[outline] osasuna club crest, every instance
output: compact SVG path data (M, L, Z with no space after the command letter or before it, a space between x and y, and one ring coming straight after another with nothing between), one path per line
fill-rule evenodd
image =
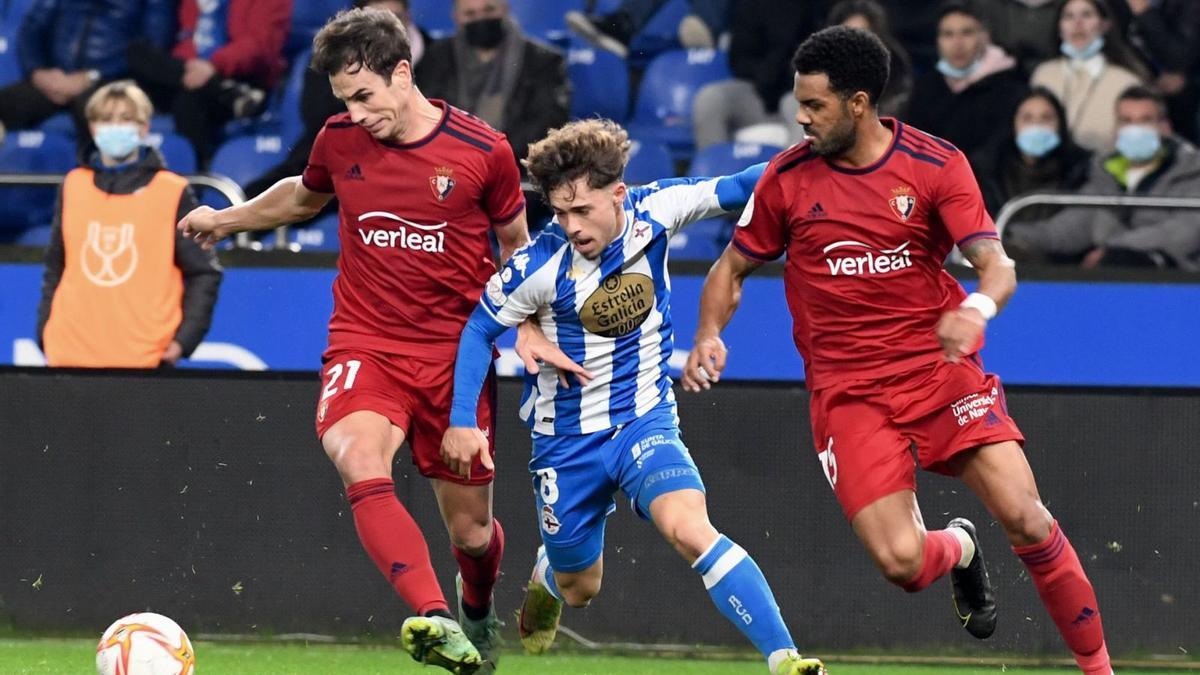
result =
M917 203L916 197L911 192L911 188L906 186L892 189L893 196L888 202L894 213L903 221L907 221L915 210Z
M431 188L438 201L444 201L453 189L456 184L452 177L453 169L446 167L438 167L434 170L436 175L429 177Z

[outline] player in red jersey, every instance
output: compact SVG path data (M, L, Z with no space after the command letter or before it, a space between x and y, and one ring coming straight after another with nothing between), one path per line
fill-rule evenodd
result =
M881 42L867 31L838 27L817 32L802 44L794 58L798 120L810 138L774 158L759 182L732 241L705 281L695 345L683 374L684 388L698 392L717 380L728 355L718 335L737 307L744 278L765 262L786 254L785 292L794 323L794 339L806 365L814 442L824 471L852 527L885 577L911 593L951 573L956 615L976 638L990 637L996 622L995 601L973 524L959 517L937 532L925 530L915 496L915 465L962 479L1001 524L1083 673L1111 675L1096 596L1070 543L1043 504L1022 448L1023 436L1007 412L1000 380L984 371L978 353L986 324L1013 294L1017 281L963 154L949 143L876 113L876 102L887 80L889 56ZM955 244L980 275L978 291L968 295L941 265Z
M492 459L479 457L466 480L447 467L440 457L440 441L448 425L458 337L495 267L487 233L495 232L504 260L528 240L518 168L506 137L477 118L440 101L426 99L413 84L410 49L402 23L392 13L367 9L343 12L329 22L314 40L313 68L328 75L334 92L350 111L330 118L316 140L303 176L286 179L246 204L216 211L203 206L187 215L179 226L208 246L236 232L268 229L313 217L335 194L339 202L341 248L316 424L321 443L343 479L361 542L382 573L417 614L403 623L402 642L416 659L459 673L473 673L489 661L500 627L491 599L504 547L503 531L491 512ZM396 497L392 475L393 456L407 438L418 470L431 480L460 570L458 611L461 627L453 619L433 571L422 532ZM569 371L579 369L528 325L518 349L529 368L538 358ZM494 382L478 402L478 421L485 434L494 427Z

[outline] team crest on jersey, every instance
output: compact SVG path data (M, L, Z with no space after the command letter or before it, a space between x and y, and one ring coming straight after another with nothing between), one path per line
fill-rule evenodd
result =
M893 196L888 202L894 212L901 220L906 222L915 210L917 203L916 197L912 193L911 188L905 186L893 188L892 192Z
M439 202L444 201L455 187L456 183L452 177L453 169L443 166L435 168L435 175L429 178L431 188L435 196Z

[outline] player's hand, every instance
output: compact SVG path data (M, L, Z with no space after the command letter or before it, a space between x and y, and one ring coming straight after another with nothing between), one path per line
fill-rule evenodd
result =
M183 350L181 345L177 341L172 340L164 351L160 361L166 365L175 366L180 358L182 358Z
M219 223L219 216L220 212L208 206L199 206L191 211L180 220L177 226L178 230L186 237L190 237L206 250L212 249L218 242L232 234L232 231Z
M564 388L570 388L568 374L574 375L581 385L585 385L593 379L593 374L571 359L556 345L546 338L540 327L531 321L526 321L518 326L518 335L515 348L528 374L539 374L541 366L548 365L557 369L560 383Z
M973 352L981 340L987 322L979 310L972 308L958 308L943 314L937 326L937 335L946 359L950 362L955 363L959 362L961 358Z
M444 435L440 450L442 459L452 471L469 480L475 456L479 455L482 464L487 469L494 470L494 464L490 455L488 439L479 428L471 427L449 427Z
M682 374L681 383L686 391L695 392L710 389L712 384L718 382L722 371L725 367L728 350L719 336L709 336L707 337L698 337L694 346L689 355Z

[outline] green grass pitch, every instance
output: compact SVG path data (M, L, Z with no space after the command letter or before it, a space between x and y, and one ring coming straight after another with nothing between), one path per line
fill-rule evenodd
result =
M240 644L197 642L196 646L198 675L396 675L411 674L436 675L446 671L420 666L401 650L377 646ZM765 665L757 661L689 660L670 658L639 658L571 653L538 657L529 657L511 652L504 654L499 672L505 675L766 675ZM0 672L4 675L89 675L94 672L94 641L75 639L0 639ZM989 666L956 666L839 664L836 659L827 664L832 675L978 675L1003 672L1024 675L1069 675L1074 669L1060 669ZM1121 669L1121 675L1149 675L1166 671Z

